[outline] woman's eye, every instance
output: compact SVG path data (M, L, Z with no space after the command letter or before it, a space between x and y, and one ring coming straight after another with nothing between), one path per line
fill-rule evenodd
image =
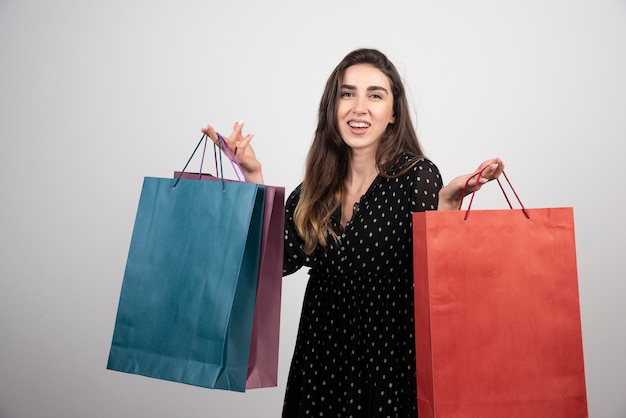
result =
M369 96L372 98L375 99L380 99L383 97L379 94L375 93Z
M351 92L345 91L341 93L341 97L352 97L353 95L353 93Z

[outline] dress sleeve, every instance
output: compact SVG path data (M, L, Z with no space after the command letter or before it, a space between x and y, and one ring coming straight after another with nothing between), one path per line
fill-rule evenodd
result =
M429 210L437 210L438 204L438 197L439 191L443 186L443 182L439 170L435 164L428 159L424 159L415 164L413 168L413 179L412 186L413 188L411 202L411 210L414 212L421 212Z
M294 218L294 213L300 197L301 185L299 185L289 196L285 204L285 228L284 247L283 270L283 277L295 272L304 266L313 266L313 257L304 253L304 242L297 232L295 227Z

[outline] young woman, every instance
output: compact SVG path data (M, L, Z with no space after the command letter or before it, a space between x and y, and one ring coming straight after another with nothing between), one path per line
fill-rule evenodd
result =
M285 202L285 246L283 274L288 275L303 267L309 267L309 278L284 402L283 417L417 417L416 392L412 257L411 212L458 208L468 175L457 177L444 188L437 166L425 157L414 129L403 84L397 70L383 53L371 49L359 49L348 54L329 76L320 104L317 129L307 158L304 179ZM253 135L242 135L243 123L236 123L232 133L226 140L251 181L263 183L262 167L249 143ZM504 166L502 159L492 159L480 165L479 170L486 168L481 177L472 178L469 184L478 187L501 174ZM202 131L217 141L217 133L208 124Z

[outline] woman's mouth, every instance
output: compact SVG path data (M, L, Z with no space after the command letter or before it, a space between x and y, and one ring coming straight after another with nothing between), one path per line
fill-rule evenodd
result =
M348 124L351 128L360 129L369 128L370 126L370 124L366 122L352 121L348 122Z

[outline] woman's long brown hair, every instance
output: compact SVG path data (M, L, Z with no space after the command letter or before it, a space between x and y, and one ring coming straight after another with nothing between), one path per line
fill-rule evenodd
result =
M341 203L351 150L344 142L340 135L337 124L337 105L340 95L340 88L345 70L349 67L358 64L370 64L384 73L390 81L393 97L393 107L395 122L388 125L380 140L376 156L376 165L381 176L394 177L402 174L423 157L423 152L418 140L410 115L410 110L402 80L394 64L380 51L372 49L358 49L345 56L328 78L319 106L318 123L313 141L307 157L304 177L299 201L294 214L296 228L305 243L304 250L309 255L319 246L327 246L329 236L337 241L338 237L330 225L331 216ZM410 155L410 162L400 167L394 167L402 155Z

